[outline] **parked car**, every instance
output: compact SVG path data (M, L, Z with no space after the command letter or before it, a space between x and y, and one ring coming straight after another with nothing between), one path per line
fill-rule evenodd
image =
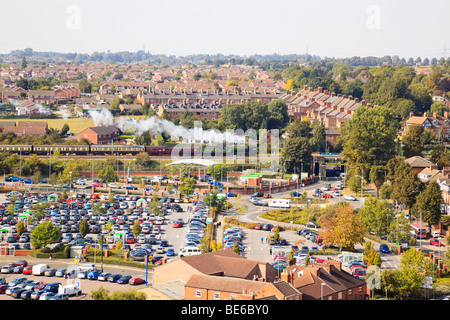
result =
M99 270L93 270L88 273L87 278L90 280L97 280L99 275L101 274L101 271Z
M130 285L137 285L144 284L145 282L145 280L141 278L137 277L134 277L130 279L129 282Z
M389 246L386 244L381 244L380 247L380 252L383 253L389 253L390 251Z
M357 200L356 197L352 196L354 195L347 195L349 194L343 196L344 200L351 201L355 201Z
M57 270L56 268L53 268L49 269L44 272L44 276L51 277L55 276Z
M122 275L120 274L112 274L108 277L108 281L111 282L118 282L116 281L122 277Z
M76 268L80 271L91 271L95 269L95 265L93 264L84 264Z
M129 280L132 278L131 275L124 275L116 281L119 284L128 284Z
M127 190L137 190L138 188L132 185L126 184L128 185L124 185L123 188Z
M66 273L66 269L58 269L55 274L56 277L64 277Z
M107 272L103 272L105 273L100 273L102 274L98 275L97 280L100 281L107 281L109 276L113 275L112 274Z

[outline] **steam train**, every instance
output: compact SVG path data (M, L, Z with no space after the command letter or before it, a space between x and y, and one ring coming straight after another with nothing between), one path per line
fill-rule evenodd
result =
M48 155L53 154L57 149L61 155L135 155L142 152L146 152L151 156L170 156L174 150L176 155L182 156L186 151L191 155L205 152L207 147L204 145L195 145L191 144L172 146L153 146L131 145L113 145L108 145L0 145L0 152L17 153L24 155L36 154L39 155ZM243 151L247 156L249 151L249 146L233 146L233 152ZM225 147L222 153L226 154L228 151Z
M72 155L134 155L143 152L145 152L152 156L156 156L171 155L174 148L173 146L152 146L130 145L0 145L0 152L19 153L23 155L37 154L38 155L48 155L58 150L61 155L67 154ZM180 155L182 155L184 151L190 151L191 155L200 150L201 146L195 146L183 146L180 150Z

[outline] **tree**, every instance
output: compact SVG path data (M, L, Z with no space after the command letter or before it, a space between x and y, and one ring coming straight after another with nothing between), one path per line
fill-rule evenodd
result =
M361 208L359 212L360 219L363 221L367 229L372 231L374 234L379 236L387 234L387 230L390 222L394 216L394 209L392 205L386 200L381 200L377 198L373 197L365 198L364 204Z
M386 165L387 162L396 155L396 151L397 145L396 141L400 128L400 124L397 120L392 110L384 107L377 107L375 108L358 108L355 112L351 120L347 121L342 134L343 146L342 154L348 161L351 166L364 168L364 171L368 174L372 165Z
M281 99L275 99L268 103L268 111L271 117L280 121L280 125L283 129L286 125L290 121L290 117L288 113L288 109L287 105L285 101Z
M400 261L401 265L400 270L401 274L400 275L401 289L409 294L416 292L420 289L423 283L425 276L430 276L432 273L432 264L430 260L425 258L423 253L415 248L411 248L403 253Z
M358 214L353 207L346 203L343 202L333 206L328 206L324 214L320 219L321 226L325 230L323 238L324 243L331 243L342 248L354 249L355 245L364 243L364 236L366 229Z
M444 201L442 197L442 193L439 184L435 181L431 181L428 186L423 192L418 195L414 206L411 211L413 215L417 218L421 217L422 221L427 222L429 231L431 231L431 226L439 223L441 219L442 211L442 206L444 205Z
M310 143L312 147L312 150L318 152L327 152L326 148L327 148L326 134L324 125L320 121L314 120L314 122L310 125L313 130L312 136L310 140Z
M83 238L88 234L90 229L89 228L88 220L83 218L79 225L79 231L80 233Z
M22 59L21 66L22 70L26 69L27 65L27 61L25 55Z
M137 236L141 233L142 229L142 228L140 224L136 219L133 225L132 230L132 231L135 237L139 237Z
M58 174L58 178L61 183L68 183L72 180L72 183L80 177L80 168L76 160L70 160L64 170Z
M372 241L367 241L365 245L363 255L363 259L364 263L368 266L372 266L371 265L380 267L381 265L382 259L381 261L380 253L375 251L373 245Z
M422 152L424 147L422 136L424 133L425 128L420 125L409 125L408 128L407 133L403 136L402 141L403 145L403 155L408 158L415 156L422 156Z
M224 197L219 197L217 196L217 192L213 191L212 191L205 196L203 202L206 205L214 212L218 212L222 211L225 207L226 202L226 198Z
M379 197L379 191L381 187L385 182L386 179L387 169L385 166L372 166L370 170L369 177L370 182L374 184L376 188L377 193L377 197Z
M401 158L393 158L387 163L388 172L387 176L391 185L390 194L390 198L400 204L405 205L406 209L411 209L415 202L418 195L424 190L425 186L418 177L416 172L412 168L412 167Z
M216 164L212 166L209 166L207 169L207 173L216 181L220 181L222 178L227 176L229 169L230 168L226 165L220 164Z
M33 247L37 249L53 243L57 242L61 235L61 232L59 227L53 225L52 221L45 221L34 228L30 236L31 244Z
M116 181L117 179L117 174L113 166L109 165L107 165L103 167L98 174L98 178L102 180L101 181L105 182L109 182Z
M304 137L309 139L312 138L312 128L309 121L303 121L295 120L287 127L286 132L288 134L288 138L300 137Z
M285 145L281 151L281 158L284 170L284 165L288 172L293 172L294 168L297 168L296 172L300 172L303 163L303 170L308 169L312 159L312 149L308 138L304 137L294 137L288 139Z
M64 134L66 134L70 129L68 124L66 123L65 122L61 129L61 132Z

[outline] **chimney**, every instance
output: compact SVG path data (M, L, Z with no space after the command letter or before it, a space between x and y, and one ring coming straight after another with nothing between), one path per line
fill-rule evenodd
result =
M437 113L435 112L433 112L433 118L437 118Z
M448 176L450 173L450 167L443 167L443 174L444 176Z
M448 111L445 111L444 113L444 117L445 119L449 119Z
M318 88L318 93L322 93L323 92L323 88L321 87Z
M414 113L412 110L409 114L410 119L411 118L414 117Z
M355 103L359 103L359 98L356 98L354 99Z
M324 93L326 95L330 94L329 93L328 90L325 90Z

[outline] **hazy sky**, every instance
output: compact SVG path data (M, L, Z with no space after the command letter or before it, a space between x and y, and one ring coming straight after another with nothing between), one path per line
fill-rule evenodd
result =
M229 0L225 1L205 0L122 0L33 0L3 1L1 8L0 31L0 53L8 53L12 50L30 47L37 51L46 51L92 53L96 51L136 51L142 49L154 54L162 53L178 55L223 53L243 55L262 54L302 54L306 52L320 56L337 57L397 55L401 57L450 57L450 0L409 1L367 0Z

